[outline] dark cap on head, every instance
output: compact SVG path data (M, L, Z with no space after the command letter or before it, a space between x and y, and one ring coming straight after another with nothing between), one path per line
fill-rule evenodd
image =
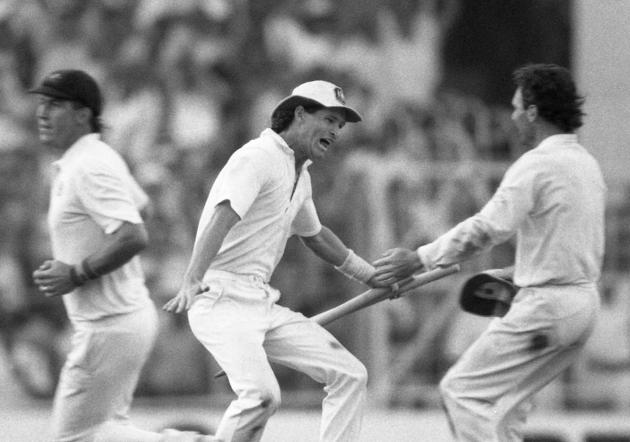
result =
M99 87L94 78L85 72L80 70L67 69L54 71L46 76L38 87L29 90L29 93L39 94L65 100L78 102L91 109L95 116L100 115L102 108L102 96Z

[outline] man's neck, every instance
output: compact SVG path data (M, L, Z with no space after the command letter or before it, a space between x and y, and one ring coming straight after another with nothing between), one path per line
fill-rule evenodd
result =
M87 131L89 132L84 132L78 133L74 136L67 140L66 141L63 145L57 146L52 146L55 151L61 153L63 153L70 149L73 145L75 145L78 140L87 135L91 133L91 132Z
M535 140L533 145L536 146L540 144L545 139L555 135L567 134L571 132L561 130L560 128L554 125L546 123L542 123L544 124L539 125L536 132Z
M296 173L300 170L306 161L308 157L300 151L302 150L296 147L299 146L299 140L289 131L284 131L279 134L284 140L289 147L294 153Z

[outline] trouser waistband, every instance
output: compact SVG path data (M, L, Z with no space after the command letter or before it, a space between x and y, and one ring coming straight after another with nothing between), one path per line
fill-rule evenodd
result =
M243 282L253 284L259 286L268 285L268 281L257 275L251 274L241 274L222 270L210 269L204 274L204 281L209 282L214 279Z

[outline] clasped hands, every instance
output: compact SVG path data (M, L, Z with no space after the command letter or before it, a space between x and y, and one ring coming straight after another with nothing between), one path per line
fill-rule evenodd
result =
M370 282L377 286L390 286L395 293L399 290L398 283L424 267L416 251L403 248L394 248L386 251L372 263L376 271Z

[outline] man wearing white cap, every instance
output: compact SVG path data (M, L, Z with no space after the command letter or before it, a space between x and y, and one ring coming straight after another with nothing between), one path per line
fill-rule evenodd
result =
M272 113L271 126L235 152L221 171L211 189L200 219L196 240L180 292L163 306L165 310L178 313L188 310L189 323L194 334L213 356L224 371L237 397L226 410L215 437L226 442L260 441L268 419L280 405L280 390L269 361L296 369L325 385L320 441L358 441L366 390L366 368L326 330L301 314L276 304L280 296L279 291L269 285L270 278L282 256L289 236L298 235L309 248L348 277L373 286L373 267L346 247L332 231L320 223L313 201L308 165L326 155L326 151L335 145L346 122L357 122L362 119L355 110L347 106L341 88L327 81L312 81L296 87L290 96L281 101Z

